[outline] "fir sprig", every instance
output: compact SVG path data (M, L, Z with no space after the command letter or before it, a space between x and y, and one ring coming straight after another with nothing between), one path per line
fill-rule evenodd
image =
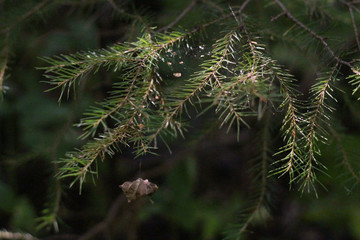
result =
M311 94L310 99L310 104L305 114L306 120L305 130L306 134L303 138L304 146L304 156L303 171L297 176L302 183L300 189L310 191L310 188L315 189L315 181L317 180L315 170L321 171L321 169L327 168L317 160L317 156L321 155L318 144L322 143L326 143L328 133L327 129L329 125L330 117L330 113L335 109L326 102L330 99L337 100L332 96L334 81L335 83L338 70L338 64L329 72L323 73L318 77L316 82L312 87L310 91Z
M273 66L275 78L279 81L281 87L281 91L283 96L283 101L280 106L280 108L285 109L285 116L284 116L281 129L283 133L283 140L286 145L282 146L277 154L287 154L283 158L279 160L274 162L274 164L283 163L274 169L272 172L281 176L288 172L290 179L290 187L293 182L295 177L295 173L297 174L301 172L299 167L302 160L300 144L300 140L304 134L301 124L305 119L301 111L301 107L303 102L298 99L298 97L300 94L296 89L295 80L293 76L287 72L283 70L278 66Z
M81 78L90 72L96 73L100 68L116 71L118 79L113 85L113 89L103 101L85 112L84 117L78 125L84 130L83 139L90 137L94 138L77 151L69 154L61 161L65 164L60 170L58 178L75 177L82 185L87 173L98 174L95 166L98 160L103 160L108 156L112 156L123 147L132 146L136 157L152 152L158 148L158 141L162 141L168 147L168 137L173 138L184 136L185 124L184 119L193 117L190 108L198 109L198 104L211 102L207 109L215 109L222 126L227 125L230 130L234 124L240 137L240 125L249 127L248 118L257 116L259 121L268 107L273 106L284 110L282 129L284 146L280 148L277 156L284 155L282 159L273 162L280 165L271 173L282 175L288 173L290 177L290 186L294 183L300 183L300 191L315 188L316 172L325 168L317 159L320 154L318 144L326 140L327 133L326 129L332 108L327 102L331 95L332 89L331 85L334 81L340 64L348 66L354 71L354 67L349 63L340 59L326 43L324 38L294 17L280 1L274 0L295 24L293 31L307 33L311 36L310 41L319 41L330 57L338 62L331 73L327 73L317 79L310 91L311 95L308 103L299 99L300 94L297 90L296 79L267 54L265 47L255 35L253 30L247 23L248 19L242 14L243 6L236 14L232 9L230 13L191 30L175 31L167 33L158 33L152 28L134 42L113 45L109 48L50 58L42 58L51 65L44 68L45 74L53 88L61 88L60 99L74 87ZM204 59L187 78L176 78L177 86L169 90L165 85L169 82L161 73L160 66L167 52L174 52L178 49L188 47L189 40L202 30L223 20L223 30L211 46L210 56ZM356 69L352 82L357 92L360 81ZM228 21L228 17L234 17L235 21ZM244 7L251 1L246 1Z

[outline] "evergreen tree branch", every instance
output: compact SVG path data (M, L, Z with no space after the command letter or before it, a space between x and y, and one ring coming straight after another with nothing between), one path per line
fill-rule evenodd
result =
M303 192L306 188L309 192L310 187L315 189L314 183L316 179L315 169L317 169L316 165L318 165L325 168L326 167L317 161L316 156L321 154L317 144L320 142L325 142L328 133L325 127L328 127L330 119L329 113L333 112L333 108L324 101L329 97L335 100L331 93L333 91L331 85L337 79L335 79L338 69L338 63L332 70L332 71L319 77L317 83L314 84L311 90L312 95L311 98L311 103L309 109L306 114L308 118L306 123L307 133L304 139L304 146L306 153L304 157L304 171L299 176L299 180L303 181L300 188Z
M85 131L81 137L84 138L90 135L94 136L98 127L101 123L104 127L105 132L108 128L108 127L104 121L109 117L120 110L124 105L130 101L130 97L132 94L141 71L143 70L143 66L139 65L135 71L134 76L129 75L133 78L132 79L129 86L125 88L125 90L120 92L123 93L124 91L125 96L119 96L119 89L115 90L117 94L116 94L102 104L101 103L100 108L91 108L91 111L84 114L87 118L82 119L78 126L82 126ZM143 97L147 97L146 95Z
M173 95L167 107L170 109L167 113L159 128L150 136L148 142L151 143L160 135L162 131L170 126L170 127L176 131L180 131L179 125L175 124L175 118L181 114L187 103L193 104L192 99L199 93L204 90L205 86L211 86L213 80L218 81L218 75L223 63L231 63L226 58L229 53L230 44L236 36L235 37L236 31L231 31L230 33L226 34L224 38L219 39L214 45L212 53L212 59L205 62L202 66L203 70L200 71L194 74L191 78L187 80L187 83L181 93L177 95Z
M284 97L284 99L280 106L282 108L287 108L281 129L283 133L283 139L286 145L281 148L277 155L284 152L288 154L280 160L274 163L285 162L282 166L272 171L275 174L279 174L281 176L288 172L290 179L290 188L294 178L295 172L299 172L299 163L302 161L299 149L299 142L301 138L304 134L300 123L304 121L304 117L302 115L299 110L299 106L300 102L296 97L299 95L293 86L294 82L293 76L286 72L281 71L280 67L274 66L274 74L276 78L280 83L281 90Z
M321 43L334 60L338 63L345 65L351 69L356 75L360 76L360 72L349 62L341 59L336 55L334 51L328 44L325 40L325 38L319 35L312 30L292 15L285 6L280 0L274 0L274 1L283 11L285 15L301 28L303 29L311 35Z
M213 77L221 90L217 97L215 101L218 106L216 111L220 111L221 108L224 108L224 110L220 117L226 114L227 110L229 112L222 123L221 126L225 124L226 122L230 121L229 128L230 129L233 121L236 119L238 130L239 133L240 126L240 122L242 122L248 126L246 122L243 119L243 115L237 110L242 110L242 107L239 108L235 102L239 99L232 99L229 93L231 93L238 84L244 82L252 77L252 72L246 77L239 77L233 83L228 86L223 86L219 78L223 78L225 76L218 76L214 73ZM234 39L240 40L240 37L235 30L225 36L226 38L226 44L222 51L222 55L219 62L219 65L222 65L225 60L227 64L234 64L233 60L227 59L229 54L233 56L234 52ZM219 103L222 98L225 102L225 106L223 106ZM219 69L216 69L216 72L219 73ZM234 102L231 101L234 100Z
M111 156L115 155L115 151L120 151L119 144L126 146L128 146L128 142L127 139L132 136L136 136L139 131L137 127L132 123L133 118L130 118L127 124L120 126L105 133L98 138L96 138L92 141L90 141L80 149L76 152L71 152L66 155L66 158L60 160L60 162L64 164L59 170L59 174L56 176L60 179L70 177L75 177L70 186L71 187L75 182L79 180L80 186L80 193L82 185L85 180L86 174L89 173L93 175L97 175L97 169L93 171L91 166L99 160L103 161L105 159L106 155Z
M77 79L85 74L95 68L95 72L97 72L101 66L109 68L113 66L115 70L119 70L123 68L125 63L131 62L129 63L135 64L141 60L131 57L137 49L135 48L128 49L124 55L125 48L120 45L116 45L108 49L105 49L97 51L93 51L71 55L63 55L59 57L51 58L47 57L41 58L47 63L51 64L51 66L39 68L45 70L44 76L49 79L48 83L55 86L47 91L49 91L58 88L62 89L59 101L60 101L66 88L68 88L68 95L71 86L74 86Z

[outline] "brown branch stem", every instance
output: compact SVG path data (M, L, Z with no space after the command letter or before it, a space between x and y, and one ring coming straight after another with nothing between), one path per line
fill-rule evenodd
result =
M339 1L346 5L350 8L358 12L359 13L360 13L360 9L354 6L353 3L355 2L348 2L344 0L341 0ZM356 2L359 3L360 3L360 2Z
M121 206L125 201L123 194L120 194L115 200L112 204L108 211L108 212L104 220L100 222L93 227L79 238L78 240L85 240L93 238L96 235L102 232L103 232L109 228L111 224L115 220L117 216Z
M355 20L353 12L353 10L350 6L349 9L349 10L351 18L354 31L356 41L357 45L357 46L360 52L360 43L359 36Z

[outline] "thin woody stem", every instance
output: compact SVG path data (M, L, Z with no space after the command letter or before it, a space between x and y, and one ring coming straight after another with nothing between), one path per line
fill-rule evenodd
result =
M356 24L353 13L353 9L350 7L349 6L349 10L351 18L354 31L356 41L357 45L357 46L360 52L360 43L359 36Z
M159 28L159 32L166 31L170 28L174 26L176 24L196 5L197 1L198 0L192 0L189 5L185 8L175 20L168 25L160 29Z

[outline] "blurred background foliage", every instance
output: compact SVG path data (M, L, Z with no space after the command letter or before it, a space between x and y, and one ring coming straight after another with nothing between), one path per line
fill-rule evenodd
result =
M57 170L56 161L68 151L82 144L78 137L82 133L74 125L81 117L83 111L95 101L101 101L109 91L116 74L102 70L95 75L86 76L75 97L58 104L59 91L45 92L49 87L44 81L43 73L35 68L45 65L38 57L102 48L114 43L134 40L144 28L151 26L168 26L191 1L161 0L148 1L142 0L130 1L98 0L40 1L22 0L2 1L0 3L0 29L5 29L0 36L1 52L8 52L7 67L3 87L5 91L0 106L0 229L15 232L25 232L44 239L222 239L225 228L237 217L237 213L249 204L245 201L250 191L251 173L248 172L250 159L254 158L254 141L255 129L243 129L237 142L235 129L229 132L215 124L208 123L208 114L195 120L186 139L179 139L172 143L172 155L164 148L159 151L159 156L145 156L135 160L130 150L118 155L99 164L99 175L95 185L88 180L80 196L76 185L69 190L69 181L58 182L54 176ZM355 173L359 177L360 137L360 104L351 93L344 76L341 83L343 91L338 93L337 114L341 122L335 124L343 128L343 134L336 135L327 145L323 145L321 161L327 162L327 174L317 174L327 189L319 188L319 197L289 190L286 177L281 178L273 188L271 209L259 213L244 239L360 239L360 219L359 190L355 181L349 177L342 161L346 152L346 159L353 164ZM297 78L302 91L306 92L314 78L314 70L309 66L307 57L300 48L284 40L286 34L270 27L263 34L273 36L273 41L269 43L272 56L288 67ZM302 9L305 18L312 17L315 29L324 22L333 20L326 15L326 11L338 20L347 24L348 28L336 24L327 29L327 35L332 36L331 41L339 41L343 44L355 41L346 6L334 0L333 8L344 8L343 14L332 9L317 9L317 1L287 1L289 8ZM159 186L159 190L152 198L154 205L147 198L128 204L118 186L125 181L136 179L136 177L148 178ZM213 5L214 13L228 8L225 1L200 1L197 5L179 24L185 27L193 25L212 13L202 11L202 5ZM276 12L270 4L267 10L255 3L247 11L269 20ZM280 137L274 133L274 146L279 145ZM287 19L279 19L278 24L288 25ZM229 1L235 7L243 2ZM358 13L356 19L358 24L360 17Z

